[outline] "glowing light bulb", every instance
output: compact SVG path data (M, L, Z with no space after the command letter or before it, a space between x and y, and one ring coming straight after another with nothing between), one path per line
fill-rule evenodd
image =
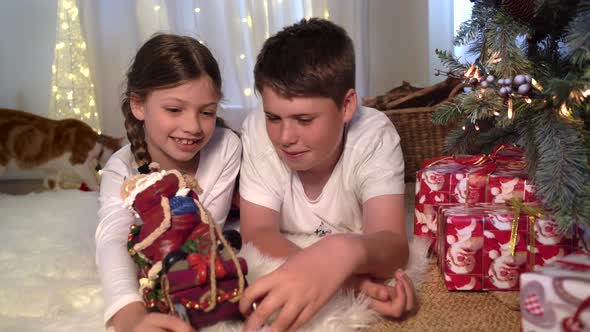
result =
M73 108L73 112L78 115L80 113L80 109L78 108Z
M73 98L73 91L69 91L68 93L67 91L67 98L68 100L72 100Z
M159 11L161 7L158 5L157 5L153 7L154 11L158 12Z
M560 108L561 113L565 116L569 116L570 113L568 108L567 107L565 103L563 103Z
M245 58L245 54L240 54L240 56L239 56L241 60L244 60Z
M95 103L93 99L90 99L89 104L89 106L93 107L94 105L95 107Z
M61 28L64 30L67 30L69 27L69 25L65 22L61 24Z
M64 48L65 47L65 43L63 42L59 42L61 43L56 44L56 49L58 49L59 50Z
M244 95L246 96L250 96L252 94L252 90L250 88L246 88L245 90L244 88Z
M200 13L201 9L197 7L197 8L194 9L195 14L196 13Z
M324 17L325 19L329 19L329 17L330 15L328 10L326 9L324 12Z

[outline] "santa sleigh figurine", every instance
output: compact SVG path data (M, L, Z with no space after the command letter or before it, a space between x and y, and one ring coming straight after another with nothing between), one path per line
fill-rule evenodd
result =
M174 314L189 322L196 329L222 321L243 319L238 307L238 302L246 286L247 265L245 260L236 256L241 246L241 238L236 231L223 232L197 197L202 192L194 178L181 174L177 170L165 171L157 171L157 166L153 162L150 166L151 173L137 175L126 180L121 190L124 205L144 222L140 225L132 225L128 240L128 251L139 267L140 292L149 311Z

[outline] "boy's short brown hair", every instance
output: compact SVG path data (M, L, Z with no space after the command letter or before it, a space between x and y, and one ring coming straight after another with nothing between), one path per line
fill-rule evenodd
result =
M355 60L353 43L351 39L343 28L327 20L313 18L304 19L297 23L284 29L266 40L258 56L254 70L255 86L260 93L266 87L271 89L277 94L285 98L302 97L327 97L332 99L338 107L342 106L344 97L348 90L355 88Z

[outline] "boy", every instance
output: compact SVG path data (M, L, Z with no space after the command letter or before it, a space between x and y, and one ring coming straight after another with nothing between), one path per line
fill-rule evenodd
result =
M264 112L253 112L245 121L242 129L243 159L240 177L240 194L241 232L245 242L251 242L265 254L288 259L279 269L249 286L240 302L241 311L248 316L245 330L257 330L275 312L279 312L270 330L295 330L311 318L334 294L340 287L350 283L357 289L370 295L372 308L381 314L398 317L415 307L414 290L410 281L401 271L396 273L397 286L388 288L373 281L369 278L388 278L407 264L408 248L404 219L403 159L397 132L386 116L373 109L358 108L355 88L355 65L353 44L344 29L328 21L311 18L286 28L267 40L258 57L254 72L256 88L262 97ZM326 236L310 247L302 249L284 237L282 232Z

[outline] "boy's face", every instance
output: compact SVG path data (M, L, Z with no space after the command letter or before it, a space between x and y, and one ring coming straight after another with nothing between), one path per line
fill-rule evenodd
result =
M331 173L335 164L340 157L343 138L344 125L351 119L356 111L356 94L352 89L347 93L343 104L339 109L332 99L325 97L297 97L290 99L277 95L271 88L264 88L262 92L263 105L266 118L266 126L269 137L279 156L291 170L302 172L310 172L320 176Z

